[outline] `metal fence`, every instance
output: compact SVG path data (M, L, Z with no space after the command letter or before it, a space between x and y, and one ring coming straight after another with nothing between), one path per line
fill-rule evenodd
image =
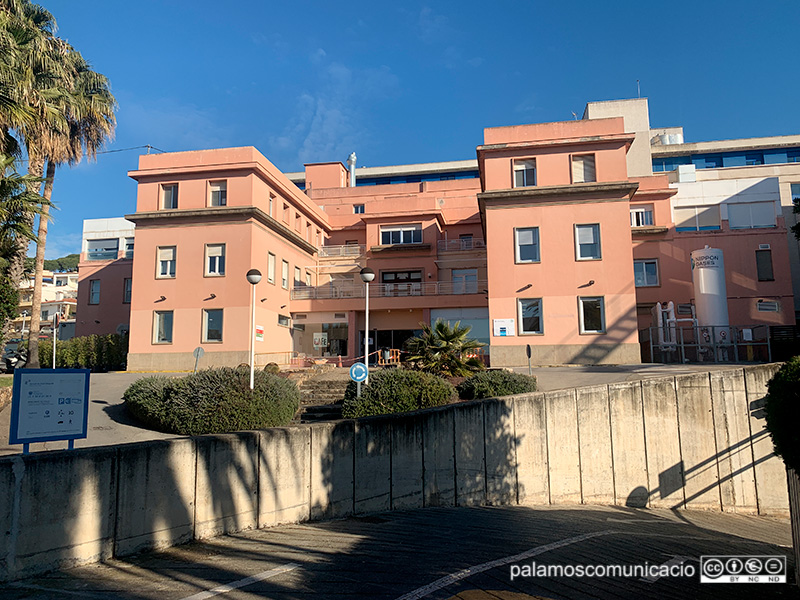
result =
M666 328L652 327L640 331L640 340L645 362L675 363L704 363L771 362L772 356L768 325L754 325L749 327L733 326L705 326L671 327Z
M457 281L455 282L415 282L384 284L370 284L370 298L453 295L486 293L488 281ZM316 287L309 287L301 286L294 288L291 292L292 300L316 299L363 298L365 293L364 285L348 282L338 282Z

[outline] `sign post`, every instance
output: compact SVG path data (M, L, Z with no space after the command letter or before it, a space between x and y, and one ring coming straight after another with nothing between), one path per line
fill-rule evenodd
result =
M532 353L530 344L526 344L526 351L528 363L528 375L530 376L532 375L531 362L531 357Z
M357 397L360 397L361 393L361 383L366 380L368 375L368 371L367 367L364 363L356 362L351 367L349 371L350 378L357 383Z
M74 448L74 439L86 439L88 426L89 370L83 369L17 369L14 373L9 444L23 444L23 453L28 453L30 443L63 440L68 440L70 449Z
M204 349L201 347L196 347L193 351L193 355L195 359L194 373L198 372L197 371L200 358L202 358L204 354Z
M59 313L55 313L53 317L53 338L52 361L52 368L56 370L56 345L58 328L60 322Z

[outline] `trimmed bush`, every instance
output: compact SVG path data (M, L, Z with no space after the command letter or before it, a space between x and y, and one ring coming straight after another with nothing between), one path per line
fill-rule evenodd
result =
M459 398L467 400L489 398L537 391L537 382L535 377L511 372L504 370L491 370L478 373L470 377L457 386Z
M257 370L254 375L254 390L249 390L249 371L244 369L217 368L204 370L181 378L150 377L139 380L130 386L123 396L126 406L132 415L150 427L166 432L187 435L196 435L210 433L221 433L288 425L297 410L300 397L298 389L291 380Z
M111 335L94 335L77 337L64 341L57 341L56 348L56 368L83 368L90 369L95 372L101 372L117 370L125 370L127 361L128 343L128 335L109 334ZM52 339L40 340L39 349L40 363L43 368L52 368Z
M268 373L276 374L280 373L280 368L278 364L274 362L271 362L264 366L263 370Z
M454 387L444 379L428 373L401 368L383 370L370 375L368 385L362 387L361 398L356 397L357 386L355 382L350 382L345 393L343 408L343 416L350 418L404 412L446 404L456 396Z
M768 391L765 408L767 428L772 437L775 453L782 458L787 466L800 473L800 429L798 425L800 421L800 356L795 356L783 365L768 383Z

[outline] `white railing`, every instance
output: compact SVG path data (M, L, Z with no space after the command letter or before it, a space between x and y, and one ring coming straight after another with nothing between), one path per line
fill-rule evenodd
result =
M318 249L320 257L351 257L364 255L365 249L365 245L349 244L347 245L323 246Z
M483 294L487 288L487 281L458 281L456 282L414 282L370 285L370 297L402 297L477 294ZM296 287L291 292L292 300L315 299L333 299L364 298L364 285L350 282L339 282L316 287Z
M437 249L439 253L446 252L450 252L467 251L477 249L485 249L485 243L483 239L467 238L462 239L450 240L439 240L437 244Z

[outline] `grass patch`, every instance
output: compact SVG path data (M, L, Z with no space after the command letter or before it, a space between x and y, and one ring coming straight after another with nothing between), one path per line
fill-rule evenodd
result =
M11 387L13 384L13 374L2 374L0 377L0 388L7 387Z

